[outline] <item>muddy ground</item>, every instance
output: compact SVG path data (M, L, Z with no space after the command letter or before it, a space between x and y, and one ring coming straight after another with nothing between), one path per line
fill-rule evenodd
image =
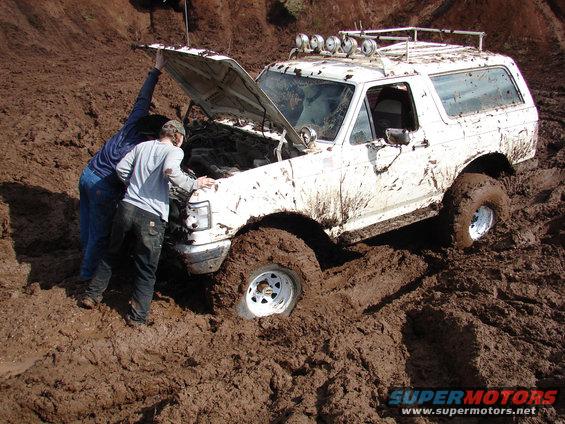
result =
M85 163L123 120L152 61L129 47L132 42L159 40L182 42L182 15L166 7L149 11L134 1L52 1L8 0L0 3L0 131L0 354L0 422L276 422L280 423L429 422L426 418L401 418L383 404L389 388L399 386L488 386L565 387L564 350L564 170L563 1L393 1L367 8L364 1L306 2L305 14L295 21L267 0L226 1L191 0L191 42L231 54L254 73L271 60L286 56L296 30L319 31L327 35L360 19L368 26L415 23L488 30L487 48L512 54L523 69L540 111L539 168L502 179L512 201L512 219L476 246L463 252L446 249L434 243L434 221L427 221L347 248L342 259L326 265L319 289L303 300L291 317L245 321L212 315L204 297L206 280L187 282L185 277L162 271L153 304L151 325L142 329L127 328L122 319L131 287L127 269L112 283L104 305L92 312L77 308L73 297L83 289L76 276L79 261L77 179ZM176 117L183 113L187 101L167 76L163 76L154 96L154 111ZM533 418L515 420L522 422L555 422L563 418L562 404Z

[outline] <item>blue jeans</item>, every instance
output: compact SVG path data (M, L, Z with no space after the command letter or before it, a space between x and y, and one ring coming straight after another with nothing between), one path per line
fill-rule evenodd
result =
M103 178L99 176L87 166L82 172L79 182L80 204L80 231L83 256L80 272L81 277L85 279L91 279L105 251L109 241L112 221L123 189L118 185L116 177L109 177Z
M135 286L131 301L129 315L132 320L144 323L148 316L153 295L156 273L166 226L166 222L156 215L122 200L119 205L112 227L111 237L107 252L97 268L94 278L93 277L85 294L98 302L102 301L102 296L107 287L112 274L112 270L120 261L120 250L128 233L132 233L135 238L134 256L135 274Z

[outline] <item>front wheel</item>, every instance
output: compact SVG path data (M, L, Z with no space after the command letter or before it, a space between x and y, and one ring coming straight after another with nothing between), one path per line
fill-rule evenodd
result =
M247 232L237 237L232 244L229 255L219 272L214 276L214 283L210 291L210 299L215 313L235 314L249 319L274 315L290 315L304 291L311 289L314 284L319 284L321 280L321 272L315 254L301 239L283 230L272 228L262 228Z
M485 174L468 173L460 176L455 182L447 194L444 203L444 212L452 245L459 248L469 247L488 233L496 223L506 220L509 214L509 200L501 183Z

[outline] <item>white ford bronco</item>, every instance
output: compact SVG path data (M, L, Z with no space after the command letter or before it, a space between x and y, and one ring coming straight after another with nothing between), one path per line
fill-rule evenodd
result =
M211 295L212 305L249 318L290 313L305 290L321 282L321 274L312 237L319 232L335 243L350 244L441 213L453 246L467 248L508 215L509 200L497 178L533 161L537 140L538 114L523 76L511 58L482 50L483 33L409 27L383 30L343 31L332 37L298 35L289 60L268 65L255 81L232 59L207 50L150 45L149 49L165 48L166 70L179 84L192 100L209 119L186 123L189 136L185 142L185 166L199 176L206 175L218 179L216 188L195 191L187 198L178 193L173 196L170 231L185 268L192 274L215 273ZM455 34L478 38L478 47L419 41L418 36L429 34Z

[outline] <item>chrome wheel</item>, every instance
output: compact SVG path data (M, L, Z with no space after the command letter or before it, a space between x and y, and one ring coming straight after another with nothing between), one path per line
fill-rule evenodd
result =
M297 290L297 283L292 277L290 272L286 272L281 269L273 269L264 271L252 278L247 288L245 296L245 303L248 310L256 317L263 317L276 314L280 314L284 312L295 303L295 299L299 294L299 290Z
M494 223L494 211L490 207L486 206L480 206L474 214L471 220L471 223L469 227L469 234L472 239L476 240L480 238L486 234L492 227Z

